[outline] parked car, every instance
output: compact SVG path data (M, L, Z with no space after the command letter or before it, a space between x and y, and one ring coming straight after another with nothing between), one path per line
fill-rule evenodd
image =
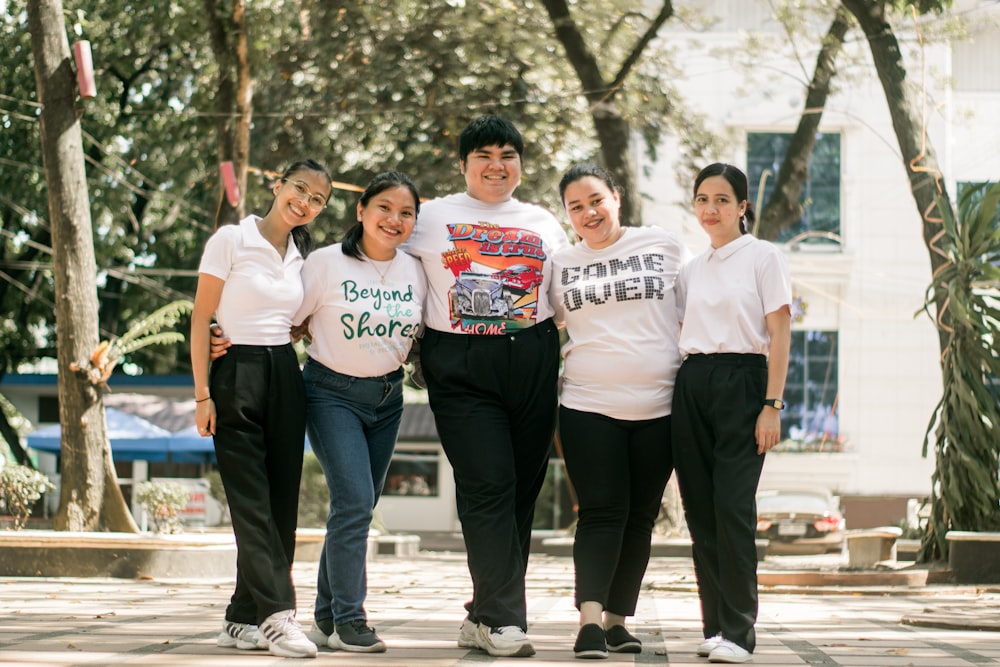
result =
M807 490L764 490L757 494L757 538L769 540L767 554L821 554L842 551L845 540L846 523L837 497L828 490L820 488Z

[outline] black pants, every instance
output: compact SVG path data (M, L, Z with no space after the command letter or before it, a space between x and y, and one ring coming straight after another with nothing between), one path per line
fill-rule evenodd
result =
M679 371L674 392L672 419L674 462L688 526L692 537L694 562L701 605L704 637L718 634L752 652L755 647L754 625L758 614L755 496L765 457L757 453L754 430L765 396L767 377L766 359L761 355L713 354L687 356Z
M290 344L278 347L234 345L211 366L210 388L218 414L214 441L219 470L225 488L237 544L237 572L236 587L225 615L228 621L258 624L272 613L295 608L295 593L291 577L305 432L305 391L296 354Z
M600 602L606 611L624 616L634 616L642 580L648 563L652 530L661 506L663 492L672 469L672 457L670 443L670 416L638 421L619 420L607 416L559 407L559 428L567 472L579 499L578 520L573 549L576 587L576 606L589 601Z
M493 627L516 626L526 629L525 579L535 501L544 479L556 416L559 347L557 330L550 320L513 334L488 336L443 333L428 329L421 345L421 362L428 388L429 400L443 448L455 473L457 514L461 521L473 586L473 599L467 606L470 619Z

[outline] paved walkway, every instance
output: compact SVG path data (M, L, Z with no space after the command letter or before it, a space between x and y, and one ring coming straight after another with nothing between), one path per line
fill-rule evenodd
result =
M231 579L137 580L45 578L0 578L0 666L80 666L269 665L292 662L265 653L216 648L215 639L233 583ZM978 627L1000 627L1000 589L932 585L927 587L762 591L755 665L890 666L939 667L1000 664L1000 632L972 629ZM317 660L298 664L342 666L468 667L478 665L537 667L578 663L571 653L577 619L572 604L572 561L565 557L533 555L529 571L529 634L539 652L530 659L494 659L480 652L456 648L455 640L470 587L463 553L421 551L415 558L381 556L369 565L369 620L390 647L385 654L362 655L322 650ZM644 642L642 654L612 655L605 665L702 665L708 662L693 653L700 639L698 607L690 561L684 558L653 558L633 630ZM295 566L301 618L308 625L314 596L316 563L303 562ZM910 624L923 620L939 626L955 618L954 629Z

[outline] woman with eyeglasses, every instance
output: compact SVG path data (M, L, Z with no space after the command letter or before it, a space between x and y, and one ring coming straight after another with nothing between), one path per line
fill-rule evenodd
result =
M315 658L317 650L297 622L295 592L291 574L306 423L305 388L290 332L294 316L305 296L300 274L312 244L306 225L315 219L331 194L331 179L325 167L308 159L291 165L273 186L273 203L262 218L251 214L236 225L223 226L207 241L201 261L191 327L191 355L195 394L197 427L203 436L212 436L237 542L237 580L217 645L241 649L266 649L278 657ZM232 338L225 354L210 364L210 326L214 315Z

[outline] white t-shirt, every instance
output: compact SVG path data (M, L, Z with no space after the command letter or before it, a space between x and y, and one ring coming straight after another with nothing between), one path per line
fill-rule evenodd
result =
M300 274L303 264L303 259L289 234L287 249L283 259L277 251L259 232L257 225L259 217L251 215L236 225L221 226L206 243L198 272L217 277L225 281L216 315L219 323L233 344L256 345L281 345L289 343L292 317L303 299L303 290Z
M720 353L769 354L769 337L766 324L766 315L791 304L791 280L787 259L775 245L747 234L717 249L710 248L683 267L677 285L678 317L683 324L679 344L682 355Z
M488 204L463 193L432 200L422 205L415 231L403 248L422 261L428 284L428 299L425 311L425 326L438 331L477 334L501 334L529 327L551 317L553 310L547 295L551 278L550 259L554 252L568 245L565 232L553 215L541 207L512 199L498 204Z
M677 235L661 228L623 228L623 235L610 246L596 251L581 243L560 251L553 256L554 277L550 293L556 312L556 322L564 323L569 338L562 348L564 363L560 400L565 407L625 420L652 419L670 414L674 380L681 361L678 346L678 325L674 295L674 283L682 265L691 255Z
M340 243L314 251L306 260L301 274L306 296L292 320L298 324L312 314L310 329L312 341L307 350L309 356L330 369L353 377L375 377L396 371L405 360L421 322L426 285L422 268L418 260L400 251L389 261L358 260L343 253Z

